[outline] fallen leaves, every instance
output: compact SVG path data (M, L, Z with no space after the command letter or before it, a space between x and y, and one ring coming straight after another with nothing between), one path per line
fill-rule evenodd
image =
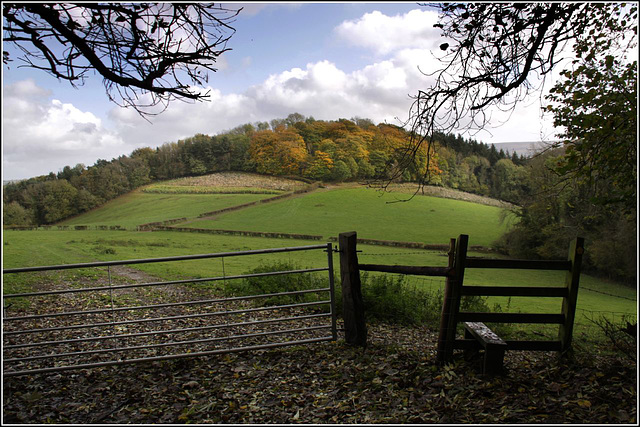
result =
M571 361L559 359L555 353L533 352L508 352L505 358L505 375L487 378L479 374L481 360L466 361L461 355L452 363L440 368L435 362L437 334L425 327L402 327L394 325L372 324L369 328L370 341L366 350L346 345L343 341L195 358L18 377L4 377L3 423L62 423L66 424L111 423L248 423L303 424L352 423L420 424L435 423L635 423L637 419L637 367L624 359L582 351Z

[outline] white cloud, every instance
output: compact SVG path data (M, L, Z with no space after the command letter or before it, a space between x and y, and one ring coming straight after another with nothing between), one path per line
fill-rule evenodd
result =
M5 87L3 93L3 179L16 179L56 172L66 165L73 166L78 163L92 164L99 158L111 158L122 154L123 142L121 138L103 127L101 121L93 113L80 111L73 105L50 99L50 92L36 85L33 80L24 80Z
M359 20L346 21L339 25L335 30L338 35L349 43L355 46L370 49L379 54L384 55L407 48L424 48L429 49L435 47L440 39L440 30L433 28L438 16L437 12L415 9L402 15L388 16L376 11L363 15Z
M407 112L410 101L407 94L413 90L408 83L416 79L415 72L408 72L389 60L374 64L352 73L346 73L329 61L324 60L308 64L303 68L294 68L271 75L261 83L248 88L244 93L222 94L220 90L208 88L202 90L210 90L210 101L196 104L175 102L160 116L151 118L152 124L143 120L132 110L113 108L108 115L114 124L114 128L126 143L129 151L141 146L156 146L168 142L174 142L197 133L214 135L242 124L285 117L294 112L320 119L334 120L339 118L366 117L376 121L386 121L396 123L395 117L400 117Z

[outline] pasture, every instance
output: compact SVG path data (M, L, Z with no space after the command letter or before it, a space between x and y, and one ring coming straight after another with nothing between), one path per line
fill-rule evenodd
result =
M137 190L110 201L104 205L82 215L60 222L59 225L119 225L126 228L134 228L138 225L153 222L159 222L182 217L193 218L203 213L264 199L273 196L269 194L201 194L177 193L170 194L164 193L147 193L142 190Z
M356 230L360 238L364 238L435 244L448 244L449 239L460 234L470 234L470 245L488 246L508 228L508 221L501 222L501 208L463 201L426 196L417 196L409 201L407 193L384 193L374 188L340 188L316 191L302 197L291 198L277 203L267 204L236 212L221 214L212 219L191 222L188 227L201 228L279 232L322 235L326 238L337 235L341 232Z
M573 341L579 363L564 364L554 354L533 352L509 352L504 361L508 374L491 381L477 375L473 364L457 362L442 368L435 365L436 323L407 328L394 324L370 323L367 352L335 342L201 358L74 371L73 375L46 375L5 379L5 422L121 423L250 422L399 422L422 423L527 421L532 422L570 422L574 420L635 420L635 413L628 405L636 397L631 385L635 370L609 362L599 343L606 342L592 320L601 315L612 320L637 316L635 289L582 274ZM82 216L65 221L64 225L122 225L128 229L73 229L3 230L3 268L138 259L310 245L326 242L167 231L134 231L138 224L184 217L192 221L205 212L243 204L270 194L215 194L210 183L205 195L181 182L149 192L135 191ZM470 244L489 246L509 225L500 221L501 210L495 206L419 195L409 202L386 203L407 197L407 193L382 194L367 188L340 187L320 190L192 222L190 226L323 235L325 239L353 229L363 238L443 244L463 233L470 234ZM3 276L3 292L12 293L98 285L130 283L142 280L173 280L243 274L259 266L285 262L303 268L326 267L326 253L313 251L133 265L131 269L90 268ZM373 245L358 245L360 263L429 266L447 266L447 254L443 251ZM465 278L465 285L494 285L562 286L565 274L553 271L468 269ZM491 297L484 302L493 310L515 312L559 312L560 299ZM75 301L85 309L112 304L119 306L132 305L132 298L142 298L140 302L165 302L166 293L146 292L103 294ZM403 276L403 286L424 298L441 298L444 278ZM535 339L554 339L558 328L526 325L505 331L520 338L527 335ZM179 293L222 292L225 281L186 285ZM15 309L25 308L29 302L14 298ZM602 395L617 396L615 404L598 398ZM339 277L338 255L334 254L335 274ZM467 402L450 410L452 401ZM489 254L469 252L470 256L497 256ZM353 412L352 403L366 410ZM485 405L495 406L495 411L486 410Z
M471 245L490 246L508 227L508 218L503 222L500 207L466 201L418 195L407 202L407 188L385 193L378 190L350 185L326 188L265 204L259 204L211 218L196 218L202 213L272 197L272 194L250 194L240 191L288 192L302 187L301 182L238 174L215 174L207 177L189 178L154 184L120 197L90 212L65 221L60 225L120 225L130 230L47 230L17 231L5 230L3 237L3 268L175 256L307 245L321 242L289 239L278 239L164 231L160 232L132 232L138 224L184 217L189 220L185 227L322 235L326 240L342 232L356 230L360 238L439 244L447 244L451 237L468 233ZM264 256L236 257L222 260L196 260L178 263L141 264L135 268L162 279L180 279L242 274L258 265L286 261L302 267L316 268L325 265L326 259L310 252ZM613 319L637 315L636 294L635 289L582 274L576 325L592 326L591 318L603 315ZM466 272L465 283L469 285L494 285L562 286L564 278L563 272L473 269ZM363 263L429 266L445 266L448 260L443 252L359 244L359 260ZM560 303L559 299L490 297L486 302L496 310L532 312L558 312ZM405 282L409 286L435 293L443 291L444 279L407 276ZM37 276L19 277L4 277L4 291L12 293L36 284ZM212 194L227 189L240 194ZM104 275L106 271L97 269L93 274ZM196 194L203 189L209 194Z
M199 234L195 233L80 230L40 230L36 231L5 231L3 242L4 268L100 261L136 259L237 251L318 244L318 241L309 241ZM134 267L156 277L168 280L242 274L259 265L285 261L302 267L314 268L326 265L326 258L315 253L299 253L277 254L208 260L195 260L173 263L141 264ZM590 319L603 315L611 319L619 319L624 315L636 317L635 289L605 281L583 274L581 278L575 333L591 335L595 327ZM562 286L564 278L563 272L550 271L495 270L472 269L464 276L467 285L497 285ZM445 266L447 262L446 254L441 252L368 245L359 245L359 260L363 263L375 263L411 265ZM559 312L560 299L491 297L487 300L488 306L507 312ZM25 292L42 280L42 273L30 273L26 275L7 275L4 279L4 292ZM443 292L444 279L406 276L405 285L434 293ZM70 279L67 273L49 274L46 280L62 288ZM106 267L87 270L85 274L106 277ZM544 327L527 327L526 329L545 333ZM487 256L487 254L469 253L473 256ZM336 266L338 260L334 255Z

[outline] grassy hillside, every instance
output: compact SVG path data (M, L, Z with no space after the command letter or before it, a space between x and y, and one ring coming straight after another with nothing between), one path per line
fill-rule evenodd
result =
M488 246L507 229L507 225L500 222L500 208L456 200L424 196L418 196L407 202L407 194L387 193L365 188L339 188L332 190L315 192L304 196L221 215L214 219L193 222L187 227L202 228L317 234L327 237L336 236L341 232L356 230L360 238L365 238L440 244L447 244L450 238L463 234L470 234L470 244Z
M142 224L184 217L189 218L196 218L199 214L267 198L274 194L192 194L176 193L172 194L154 193L146 193L139 189L111 201L102 206L82 215L63 221L59 225L119 225L130 228Z

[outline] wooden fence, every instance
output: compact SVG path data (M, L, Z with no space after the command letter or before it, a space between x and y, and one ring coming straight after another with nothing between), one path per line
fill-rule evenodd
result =
M450 362L454 349L486 348L486 342L480 343L482 337L476 336L472 339L456 339L457 324L463 322L469 331L477 322L503 323L539 323L559 325L558 340L504 340L506 350L532 350L565 352L570 349L574 322L582 256L584 252L584 239L579 237L571 243L567 260L528 260L477 258L467 256L468 236L464 235L450 241L448 266L442 267L359 264L357 260L357 237L355 232L341 234L339 240L346 342L363 346L366 342L366 331L359 276L359 271L370 271L429 276L440 276L446 278L438 345L437 359L441 363ZM548 287L520 286L464 286L464 271L469 268L559 270L566 271L564 286ZM563 299L561 313L505 313L463 312L459 310L462 296L558 297Z

